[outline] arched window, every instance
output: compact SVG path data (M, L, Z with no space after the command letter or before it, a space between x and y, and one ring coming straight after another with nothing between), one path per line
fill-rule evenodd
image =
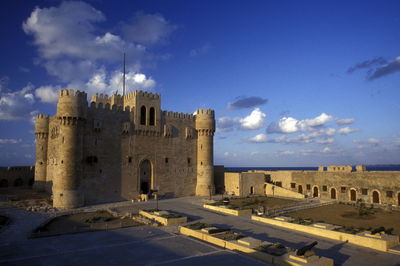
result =
M149 124L150 126L154 126L155 124L155 111L154 107L151 107L150 110L150 114L149 121L150 119Z
M141 125L145 125L146 123L146 107L144 106L141 107L140 116L140 123Z

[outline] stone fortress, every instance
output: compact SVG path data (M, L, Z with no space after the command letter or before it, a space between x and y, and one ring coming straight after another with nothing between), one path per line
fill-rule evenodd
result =
M320 166L317 171L304 171L300 170L282 171L270 171L256 170L238 173L232 172L225 172L222 182L220 177L216 179L217 191L221 189L222 183L226 192L236 195L245 196L255 194L262 194L294 198L316 198L334 200L345 202L355 202L360 199L366 203L382 205L400 206L400 171L367 171L364 165L358 165L354 167L350 165L341 165L337 166Z
M53 197L53 206L59 208L73 208L89 204L114 201L135 199L151 190L158 190L158 194L177 197L194 195L207 196L216 192L239 196L258 195L268 195L297 198L309 197L351 202L355 202L360 199L367 203L400 206L400 171L366 171L365 166L337 166L319 167L318 171L251 171L238 173L226 172L224 166L213 166L213 137L215 130L214 110L200 109L191 114L162 111L159 94L135 91L123 96L115 94L111 96L100 94L92 95L89 106L86 92L71 90L61 90L59 96L56 114L51 117L42 114L37 115L35 129L36 140L35 189L52 193Z
M214 193L213 138L215 127L214 111L209 109L199 109L194 114L190 114L162 111L160 95L154 93L135 91L122 96L115 94L111 96L100 94L93 95L89 106L86 92L71 90L60 90L56 114L50 117L42 114L37 115L35 125L36 147L35 182L33 187L37 190L44 190L53 194L53 206L59 208L72 208L95 203L133 199L156 188L160 194L174 196L209 195Z

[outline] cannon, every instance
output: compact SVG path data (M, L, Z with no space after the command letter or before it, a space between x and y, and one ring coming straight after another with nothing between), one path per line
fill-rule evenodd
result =
M319 242L315 241L310 244L303 247L297 250L296 255L299 256L303 256L305 255L307 251L311 251L312 248L318 244L318 243Z
M375 234L385 231L385 228L383 227L379 227L371 231L372 236L374 234Z

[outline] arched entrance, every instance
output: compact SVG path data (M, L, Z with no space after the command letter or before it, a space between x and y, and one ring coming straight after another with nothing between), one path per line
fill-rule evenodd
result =
M151 187L151 181L152 171L151 162L148 160L144 160L140 163L139 170L140 181L139 183L140 189L140 193L145 194L147 194L149 191Z
M380 203L379 194L377 191L373 191L372 195L372 199L373 203Z
M313 197L318 197L319 194L318 187L315 186L313 189Z
M299 185L298 188L298 193L302 194L303 192L303 190L302 185Z
M351 189L350 192L350 200L352 201L356 201L356 190L355 189Z
M331 194L330 192L331 196L331 199L336 199L336 189L335 188L331 188Z

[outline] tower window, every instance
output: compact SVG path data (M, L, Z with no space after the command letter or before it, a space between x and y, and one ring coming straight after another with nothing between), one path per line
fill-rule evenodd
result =
M168 164L169 160L169 158L167 156L165 159L165 163Z
M191 158L187 158L187 161L189 167L191 164Z
M155 124L155 111L154 107L151 107L150 110L149 124L150 126L154 126Z
M141 107L140 116L140 123L141 125L145 125L146 123L146 107L144 106Z
M327 186L325 185L323 185L322 189L323 191L327 191Z
M128 158L128 162L131 163L132 161L132 157L130 155Z

